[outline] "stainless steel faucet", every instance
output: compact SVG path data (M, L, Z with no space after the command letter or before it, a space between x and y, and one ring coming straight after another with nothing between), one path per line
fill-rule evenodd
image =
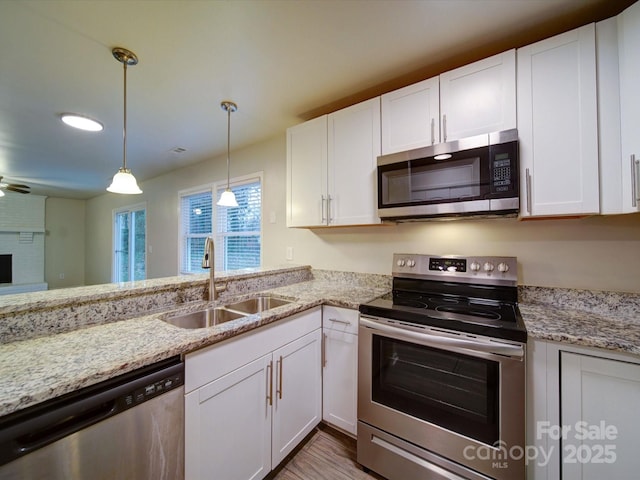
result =
M201 267L204 269L209 269L210 271L209 297L209 301L216 301L217 295L215 284L215 251L214 242L212 237L207 237L205 242L204 253Z

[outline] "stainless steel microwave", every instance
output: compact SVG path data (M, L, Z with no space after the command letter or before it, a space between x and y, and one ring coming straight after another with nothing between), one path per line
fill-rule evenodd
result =
M487 216L517 214L519 205L518 144L517 129L481 135L413 150L378 157L377 168L378 200L378 216L384 220L417 220L429 218L481 215Z

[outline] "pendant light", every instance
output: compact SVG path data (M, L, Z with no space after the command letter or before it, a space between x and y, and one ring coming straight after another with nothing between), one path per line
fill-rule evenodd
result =
M126 165L126 137L127 115L127 66L132 66L138 64L138 57L132 52L123 48L116 47L112 51L114 58L123 64L124 76L124 110L123 133L123 165L114 176L111 184L107 189L109 192L121 194L141 194L142 191L137 184L136 179Z
M223 101L221 104L221 108L227 112L228 119L227 138L227 188L222 194L217 204L218 206L231 207L238 207L238 204L234 194L230 188L229 169L230 171L230 119L231 113L237 111L237 106L235 103L228 101Z

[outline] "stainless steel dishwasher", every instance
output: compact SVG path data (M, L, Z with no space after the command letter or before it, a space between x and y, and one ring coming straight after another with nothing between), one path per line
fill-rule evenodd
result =
M184 479L184 364L179 357L169 359L0 418L0 480L26 479L69 480L100 479L171 480Z

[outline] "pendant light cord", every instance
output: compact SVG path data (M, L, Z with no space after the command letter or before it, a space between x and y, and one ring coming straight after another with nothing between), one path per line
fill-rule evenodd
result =
M231 189L230 188L230 121L232 107L229 104L226 109L227 109L228 118L227 139L227 190Z
M123 62L124 78L124 106L123 135L123 169L127 170L126 169L126 143L127 137L126 139L127 121L127 64L128 60L126 57Z

